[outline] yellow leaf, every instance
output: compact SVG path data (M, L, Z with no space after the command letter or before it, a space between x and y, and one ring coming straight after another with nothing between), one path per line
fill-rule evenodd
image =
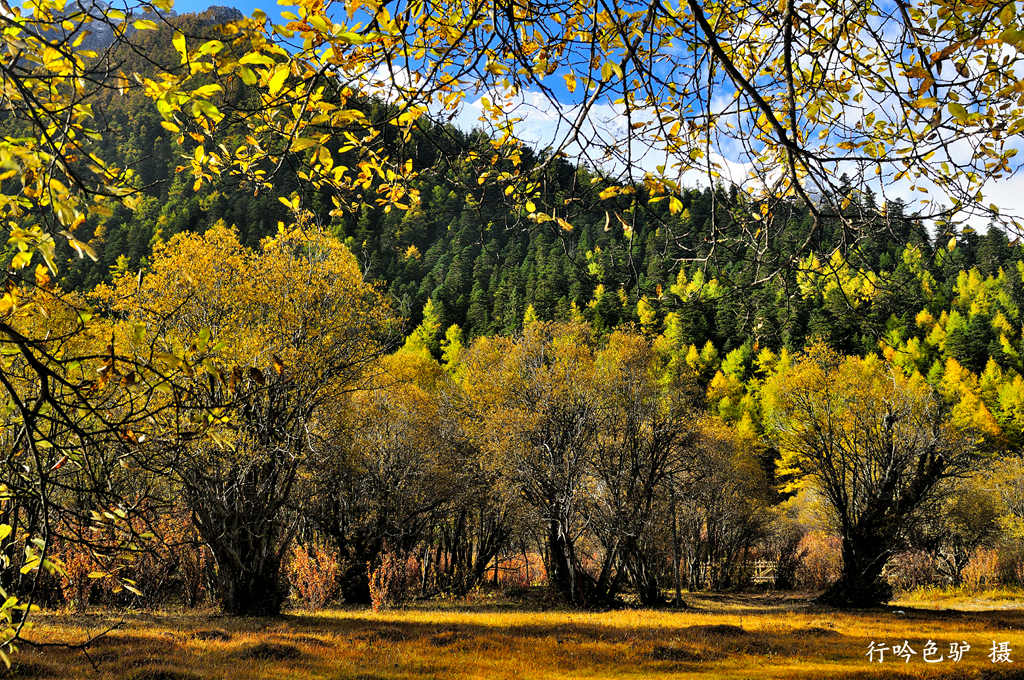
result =
M182 33L176 32L175 33L172 38L172 44L181 56L181 63L185 64L188 59L186 43L186 38Z
M239 75L245 85L252 86L257 83L258 79L254 72L246 66L240 66L238 70Z
M270 57L261 53L252 52L244 55L239 59L239 64L250 65L257 65L270 66L274 64L274 60Z
M318 144L317 140L310 138L296 138L292 143L289 151L295 152L299 152Z
M958 103L954 102L950 102L948 105L949 112L960 122L965 122L968 118L968 113L964 107Z
M19 269L23 268L29 264L32 258L32 253L29 251L20 251L14 255L11 261L11 267L14 269Z
M275 68L268 82L268 90L270 95L273 96L280 92L289 74L289 69L287 65L283 64L279 64Z
M39 287L46 287L52 281L48 270L44 265L38 264L35 269L35 275L36 285ZM2 536L0 536L0 540L2 540Z

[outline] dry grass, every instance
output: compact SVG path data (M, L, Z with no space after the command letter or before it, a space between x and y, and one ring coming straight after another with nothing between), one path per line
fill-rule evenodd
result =
M847 613L818 608L801 598L761 595L691 596L692 609L684 611L625 610L608 612L526 611L508 603L436 606L377 613L360 608L293 613L278 619L234 619L217 616L168 612L126 615L122 626L95 643L89 652L100 671L94 671L84 654L63 649L21 649L13 677L157 680L322 678L331 680L508 679L619 678L929 678L984 679L1024 677L1024 608L984 612L910 607ZM973 648L962 663L924 664L919 655L909 665L900 660L868 665L865 654L869 641L901 642L906 638L918 653L927 639L935 640L945 652L950 641L966 640ZM32 636L46 641L76 641L117 620L110 614L85 615L41 615ZM1018 658L1011 667L991 665L986 655L993 640L1008 642Z

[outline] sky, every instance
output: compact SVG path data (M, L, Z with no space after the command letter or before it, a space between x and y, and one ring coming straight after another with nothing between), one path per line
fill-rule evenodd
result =
M202 0L176 0L174 4L175 11L179 13L201 12L213 5L220 5L229 6L237 9L247 16L251 15L255 9L259 9L276 20L280 19L279 13L288 8L278 5L272 0L235 0L228 2L224 0L209 2Z

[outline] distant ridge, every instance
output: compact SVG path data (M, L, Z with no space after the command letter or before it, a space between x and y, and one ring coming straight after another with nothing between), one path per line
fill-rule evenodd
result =
M115 38L113 28L105 17L110 5L100 0L75 0L67 6L66 15L70 16L82 12L95 19L78 24L71 32L59 27L54 29L51 36L65 40L72 40L83 32L87 33L78 48L83 50L102 51L112 46ZM236 8L218 5L212 5L205 10L194 14L202 27L221 25L243 19L244 15ZM152 18L157 15L149 7L145 7L141 12L128 14L126 22L148 17ZM178 13L172 10L158 15L165 19L179 17ZM129 25L125 35L132 35L137 31Z

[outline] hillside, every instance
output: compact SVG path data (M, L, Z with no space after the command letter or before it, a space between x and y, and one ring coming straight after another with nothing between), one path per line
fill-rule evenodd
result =
M614 219L597 195L609 182L560 158L549 165L547 192L553 204L564 206L573 229L533 225L510 212L496 187L477 189L473 167L463 160L488 143L481 134L428 123L406 144L386 139L393 153L431 171L419 180L420 206L406 212L389 212L365 204L359 212L331 218L325 195L303 196L319 221L351 247L370 278L380 281L410 328L420 322L424 305L431 299L442 329L456 323L468 337L516 332L528 312L539 319L586 318L600 333L629 322L660 332L669 316L682 343L703 347L709 341L721 355L742 346L798 349L817 336L844 353L873 352L887 333L906 338L918 332L914 319L925 306L938 318L955 297L958 273L977 267L982 275L997 275L1001 266L1014 273L1022 252L995 228L984 235L940 229L934 238L897 203L877 206L872 196L850 194L850 210L874 215L876 238L846 246L838 219L820 228L810 246L819 257L796 259L811 227L807 210L792 206L787 214L774 216L781 225L768 251L755 253L740 237L735 215L756 209L729 187L686 191L678 216L657 204L622 196ZM272 193L254 194L226 181L194 193L188 173L179 171L183 154L192 153L163 128L151 101L136 91L125 96L109 96L94 105L103 130L102 155L110 162L134 166L144 197L135 213L121 211L88 224L98 261L70 257L64 272L65 287L84 290L110 278L112 272L140 267L155 242L185 231L202 232L220 220L237 228L243 244L254 246L289 216L278 198L307 193L293 174L281 174ZM239 17L236 10L216 7L203 13L169 17L168 23L189 34L215 34L220 23ZM977 371L983 368L981 348L998 350L999 333L989 323L977 322L968 345L953 354ZM871 289L852 296L840 286L807 287L807 276L838 279L836 251L845 257L841 262L871 279ZM140 37L147 58L159 63L174 63L168 25ZM920 264L937 284L924 292L904 252L906 245L920 250ZM381 102L366 100L363 105L371 118L387 111ZM115 54L111 58L141 69L138 54ZM524 165L542 161L540 154L525 150Z

